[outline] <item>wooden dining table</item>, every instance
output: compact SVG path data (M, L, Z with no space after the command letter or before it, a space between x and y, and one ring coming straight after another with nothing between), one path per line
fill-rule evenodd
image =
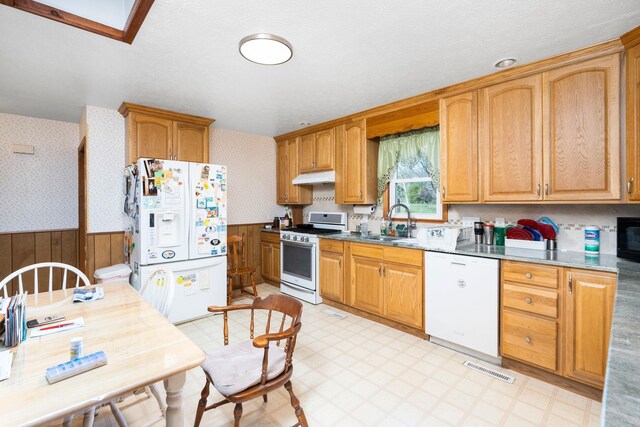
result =
M182 406L182 393L187 371L200 365L206 359L203 351L147 302L127 283L102 284L105 292L104 299L81 303L72 303L73 289L29 295L27 301L27 319L54 314L64 315L67 321L83 317L84 327L29 339L9 350L15 353L10 378L0 382L0 425L39 425L63 419L69 415L80 414L97 405L107 402L150 384L163 381L167 398L166 425L171 426L182 426L184 422ZM106 365L50 385L45 378L46 368L68 361L70 357L70 339L83 336L85 355L104 350L108 361Z

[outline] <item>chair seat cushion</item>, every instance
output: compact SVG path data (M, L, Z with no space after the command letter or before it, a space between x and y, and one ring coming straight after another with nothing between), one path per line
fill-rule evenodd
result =
M207 373L213 382L214 387L225 397L242 391L259 383L261 378L264 349L254 347L251 339L240 343L222 347L208 353L206 359L201 366ZM272 344L269 348L267 375L267 380L271 380L281 374L284 370L286 354L283 349Z

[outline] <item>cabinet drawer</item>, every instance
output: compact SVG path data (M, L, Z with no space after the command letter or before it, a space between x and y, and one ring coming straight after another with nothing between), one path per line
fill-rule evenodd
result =
M379 260L382 260L383 256L383 247L379 245L369 244L351 243L351 252L353 256L357 256Z
M279 233L267 232L261 232L261 242L278 243L280 240L280 235Z
M324 239L320 239L320 241L319 246L321 251L340 253L344 253L344 246L343 242L339 241Z
M393 262L402 264L415 266L418 267L422 267L423 263L424 255L424 251L422 250L400 248L390 247L384 247L383 252L383 257L385 261Z
M502 352L503 356L511 357L555 372L557 368L557 325L555 321L541 319L531 316L515 313L505 310L502 319Z
M509 261L503 261L502 266L504 281L521 283L535 285L557 289L559 278L559 273L558 268L529 263L524 263Z
M555 318L557 317L558 305L558 296L556 292L514 285L505 282L503 289L503 306L512 308Z

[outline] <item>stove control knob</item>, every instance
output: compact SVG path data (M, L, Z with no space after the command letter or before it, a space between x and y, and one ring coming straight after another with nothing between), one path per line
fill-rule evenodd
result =
M282 238L283 240L287 240L291 237L288 235L283 235Z
M308 237L304 237L303 240L305 242L309 242L309 238Z
M293 240L296 241L298 240L298 237L297 236L293 236Z

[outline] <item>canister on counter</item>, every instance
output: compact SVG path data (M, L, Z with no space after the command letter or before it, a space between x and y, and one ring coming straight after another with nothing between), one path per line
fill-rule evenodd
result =
M599 255L600 237L600 232L598 226L589 226L585 228L585 255Z

